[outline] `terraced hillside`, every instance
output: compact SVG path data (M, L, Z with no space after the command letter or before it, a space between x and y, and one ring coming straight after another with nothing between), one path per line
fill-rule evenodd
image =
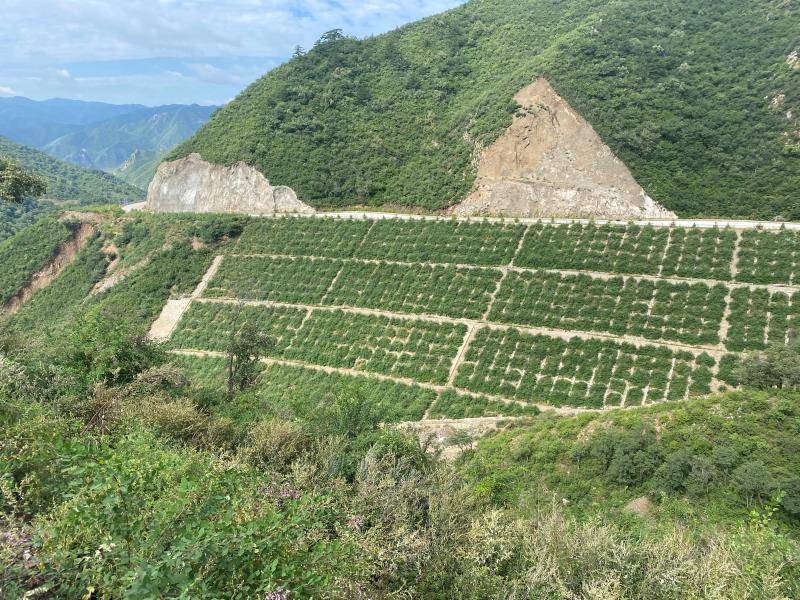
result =
M396 402L394 419L445 418L527 414L549 406L565 412L635 406L705 394L731 384L738 353L789 339L800 309L794 299L800 274L800 236L797 232L622 225L470 222L450 220L287 218L250 220L237 242L224 248L190 298L172 300L153 329L206 378L221 380L230 328L252 322L276 341L264 362L272 376L285 380L283 369L313 371L356 381L368 379L394 385Z

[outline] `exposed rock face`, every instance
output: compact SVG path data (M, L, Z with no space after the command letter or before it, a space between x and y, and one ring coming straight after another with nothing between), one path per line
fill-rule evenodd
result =
M540 79L523 89L514 97L521 108L508 130L481 154L474 191L463 202L453 207L452 212L461 216L476 215L520 217L620 218L675 218L674 214L653 201L633 178L628 169L603 142L593 128L560 97L545 79Z
M197 154L191 154L185 158L162 163L148 189L146 208L154 212L195 212L199 213L222 212L234 212L255 215L265 215L279 213L314 213L314 209L299 200L291 188L283 186L273 186L262 174L252 167L241 162L227 167L206 162Z
M800 55L797 49L793 51L787 57L786 64L793 69L800 70Z

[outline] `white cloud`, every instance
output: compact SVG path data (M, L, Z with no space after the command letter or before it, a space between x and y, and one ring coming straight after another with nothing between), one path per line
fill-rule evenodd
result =
M8 86L0 86L0 95L16 95L17 93L14 89Z
M204 63L190 63L186 66L201 80L210 83L225 85L233 85L240 86L248 83L240 77L234 74L229 71L218 68L210 64Z
M279 61L269 57L288 57L297 44L309 49L323 32L340 27L346 34L361 37L386 31L413 20L451 8L464 0L190 0L4 0L0 25L0 48L4 49L0 67L0 81L31 97L93 97L114 101L123 96L130 101L151 104L171 101L184 102L187 97L228 99ZM120 61L163 61L165 56L177 62L146 73L134 73ZM260 66L246 61L237 66L235 58L260 57ZM126 81L133 75L142 75L141 79Z

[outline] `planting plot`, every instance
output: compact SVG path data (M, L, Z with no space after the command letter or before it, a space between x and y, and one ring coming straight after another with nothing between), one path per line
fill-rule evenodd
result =
M421 382L440 384L446 383L451 365L466 332L466 326L389 318L336 311L316 310L305 323L284 353L284 357L324 366L349 368L399 377L416 379Z
M503 281L488 320L523 325L540 326L568 330L598 331L621 335L631 335L654 339L672 340L690 344L717 344L727 289L722 285L711 287L704 284L677 283L616 277L603 279L581 274L569 275L547 272L511 272Z
M660 275L667 277L673 276L689 278L710 279L726 281L731 280L731 264L737 237L734 230L713 228L705 229L694 228L690 229L672 228L670 232L670 240Z
M227 257L204 294L208 297L222 297L304 304L319 304L337 273L341 267L341 261L328 259L251 257Z
M238 242L237 251L243 254L258 254L316 256L339 258L352 257L356 249L361 243L370 227L372 222L367 220L324 218L309 218L284 217L254 219L245 228Z
M286 418L309 418L341 397L363 401L380 421L387 423L420 420L437 395L434 391L416 386L364 377L321 372L307 368L288 365L261 365L259 377L252 392L243 397L238 398L236 403L217 402L215 411L241 424L253 423L276 414ZM217 395L224 394L226 382L227 368L227 359L213 357L175 356L174 361L179 364L191 381L207 393Z
M690 394L710 392L712 359L707 354L696 360L689 352L675 352L657 346L637 347L629 344L574 338L568 341L539 335L532 335L511 329L501 330L483 328L478 332L456 377L455 386L479 393L499 395L524 401L590 408L647 403L668 399L681 399Z
M761 230L749 230L742 232L739 252L737 281L762 284L783 284L798 283L797 275L800 258L800 236L798 232L784 230L777 232L769 232Z
M226 351L229 347L229 342L234 321L238 322L238 331L247 322L255 322L260 332L269 335L275 344L268 354L273 355L279 354L286 346L301 324L307 312L303 309L276 307L264 307L238 306L234 304L214 302L193 302L179 323L172 337L172 346L176 348L217 351ZM237 321L235 315L241 310Z
M347 262L331 291L325 298L326 304L381 309L389 311L422 314L431 314L478 319L484 314L501 275L499 271L491 269L475 269L438 266L383 264Z
M731 301L730 326L725 343L728 350L734 351L759 350L774 342L784 343L788 342L789 331L795 327L798 309L793 296L781 292L771 293L765 289L736 288L731 292Z
M500 266L508 264L513 257L525 228L521 225L450 221L414 221L382 220L376 222L356 254L357 258L413 262L425 262Z
M484 396L475 396L464 394L460 394L453 390L444 390L439 396L429 411L428 417L432 419L456 419L497 416L535 416L541 412L535 405L525 405L514 402L507 403L491 399Z
M520 267L555 269L601 271L612 273L624 273L656 275L659 271L669 235L668 228L610 225L575 224L554 226L543 223L538 223L530 227L515 264Z
M724 382L733 387L737 387L740 383L738 379L737 372L740 365L741 355L737 354L726 354L721 358L717 377L720 381Z

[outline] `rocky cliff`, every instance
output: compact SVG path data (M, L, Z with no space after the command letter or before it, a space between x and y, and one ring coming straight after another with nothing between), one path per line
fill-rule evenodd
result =
M299 200L291 188L283 186L274 186L257 170L242 162L229 166L216 165L203 160L199 154L194 153L180 159L162 163L148 189L146 208L154 212L235 212L256 215L266 215L280 213L314 213L314 209Z
M517 217L632 218L675 218L674 214L653 201L635 180L625 165L612 153L592 127L557 94L546 80L540 79L519 91L515 98L520 107L510 128L478 156L478 174L472 193L452 210L457 216L488 215Z

